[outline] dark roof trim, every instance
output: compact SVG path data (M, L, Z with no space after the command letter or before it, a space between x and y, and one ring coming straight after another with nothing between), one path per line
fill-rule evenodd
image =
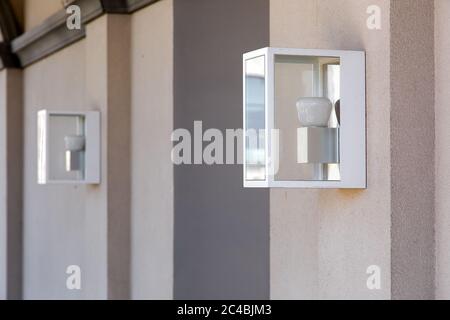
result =
M9 1L0 1L0 30L4 41L0 43L0 70L4 68L16 68L20 67L19 59L11 52L10 41L20 35L21 32L20 27Z
M159 0L127 0L128 13L132 13L144 7L153 3L157 2ZM104 0L106 1L108 0Z
M4 42L0 42L0 70L4 69L5 68L20 68L20 63L18 57L11 52L11 50L10 45Z
M3 36L3 41L8 43L15 38L21 34L21 29L15 15L11 5L9 1L0 1L0 29Z
M140 9L157 1L158 0L101 0L104 9L106 13L112 13L129 14L134 12Z
M125 14L129 14L135 11L153 3L159 0L76 0L71 3L80 6L82 15L82 28L79 30L69 30L66 26L67 15L65 10L61 10L46 19L43 23L13 40L11 44L12 52L18 56L22 67L25 67L52 54L61 49L85 37L86 33L85 28L85 24L93 20L106 13Z

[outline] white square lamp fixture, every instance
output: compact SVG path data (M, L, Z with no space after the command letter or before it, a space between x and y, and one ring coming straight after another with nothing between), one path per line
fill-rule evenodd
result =
M366 117L365 94L365 53L360 51L325 50L278 48L265 48L243 54L243 81L244 85L243 110L245 139L244 144L244 187L287 188L366 188Z
M98 111L80 112L61 112L45 110L38 111L38 184L100 184L100 115Z

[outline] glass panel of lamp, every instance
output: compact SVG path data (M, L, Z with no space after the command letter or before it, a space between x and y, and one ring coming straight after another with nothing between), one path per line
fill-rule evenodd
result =
M274 129L278 129L279 139L279 160L278 167L273 178L277 181L302 180L331 180L340 181L339 162L340 71L340 59L336 57L315 57L303 56L275 55L274 118L275 122Z

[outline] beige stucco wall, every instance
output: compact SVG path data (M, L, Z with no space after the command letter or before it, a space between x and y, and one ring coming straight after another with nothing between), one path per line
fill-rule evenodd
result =
M163 0L132 15L131 28L132 32L131 45L132 118L131 123L132 133L131 146L132 162L131 166L132 180L132 233L132 298L141 299L172 299L173 291L173 168L170 156L172 145L170 138L173 126L173 0Z
M430 299L434 298L434 170L434 25L434 2L417 0L403 1L360 1L340 0L331 2L324 0L273 2L271 8L271 45L313 48L360 49L367 52L367 139L368 189L363 191L271 190L271 280L272 296L278 298L359 298ZM366 27L367 9L371 5L377 5L381 8L382 30L372 31ZM368 290L366 268L374 264L381 268L381 290Z
M24 7L24 17L25 23L24 27L25 31L27 31L38 25L51 15L59 10L63 8L63 0L25 0Z
M360 1L338 0L333 1L321 0L271 0L270 32L271 46L308 48L363 50L367 53L367 121L368 189L364 190L271 190L271 247L271 299L328 299L332 298L345 299L390 299L390 138L389 115L390 106L389 89L390 51L389 0L366 0ZM382 13L382 30L372 31L366 27L367 7L374 4L380 6ZM366 268L371 265L378 265L381 269L381 290L368 290Z
M37 133L37 110L45 108L56 110L82 110L86 107L83 102L85 98L85 41L81 41L25 69L24 74L24 233L24 299L53 299L60 298L65 299L91 297L96 296L84 291L70 291L66 289L66 267L73 264L82 266L83 273L89 274L90 268L94 268L97 263L96 259L86 259L84 248L88 247L92 234L87 233L90 218L87 214L85 197L87 189L83 186L57 185L49 185L43 186L37 185L37 145L36 141Z
M436 299L450 299L450 185L450 171L448 168L450 161L450 63L450 31L449 27L450 15L450 1L446 0L435 0L435 66L436 102L435 109L436 131L436 139L435 143L436 149L436 184L435 188L436 196L435 208L436 212L436 219L435 223L436 233Z
M107 298L127 297L130 293L133 298L160 299L172 299L173 281L173 178L170 154L172 144L170 140L173 124L173 92L172 88L173 68L173 0L165 0L143 9L130 16L124 15L103 16L88 24L86 38L26 68L24 72L25 148L24 233L24 298L54 299ZM85 110L96 109L102 111L102 183L98 186L70 186L64 185L38 186L36 180L36 112L43 108L58 110ZM82 291L66 290L66 267L73 264L82 268ZM131 178L132 196L127 180ZM118 141L128 135L130 140ZM160 30L150 34L148 30ZM131 126L127 123L130 116Z

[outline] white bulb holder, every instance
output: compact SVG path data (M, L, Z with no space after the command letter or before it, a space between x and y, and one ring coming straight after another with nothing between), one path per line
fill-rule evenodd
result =
M84 153L83 153L85 146L85 137L81 135L68 135L64 137L66 152L65 151L66 163L66 171L68 172L79 171L83 169L83 159Z

